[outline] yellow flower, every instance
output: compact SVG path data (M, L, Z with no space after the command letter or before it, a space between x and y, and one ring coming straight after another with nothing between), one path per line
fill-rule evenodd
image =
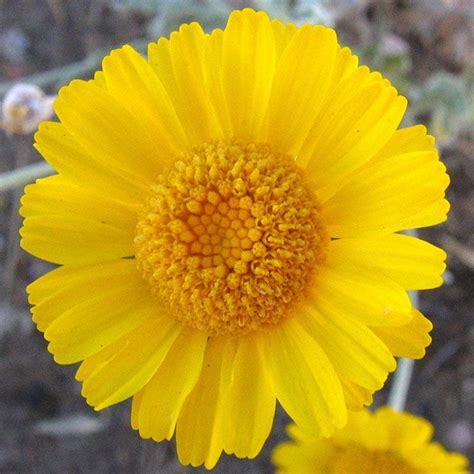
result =
M303 431L295 425L289 425L288 431L294 442L280 444L273 452L273 462L278 466L276 474L299 474L314 473L339 474L420 474L424 473L435 474L447 473L452 474L469 474L467 467L468 461L462 454L446 452L442 445L432 441L433 427L427 420L407 413L398 412L388 407L382 407L375 414L365 410L350 413L347 425L328 439L318 439Z
M129 46L112 52L92 81L75 81L61 90L54 107L61 123L43 123L36 137L38 149L59 174L27 187L23 201L22 247L32 254L62 266L28 286L34 321L50 343L48 347L58 364L82 362L77 375L88 403L99 410L133 396L132 425L144 438L171 439L176 429L178 456L184 464L214 466L223 450L241 457L256 457L271 430L276 398L296 423L326 437L346 423L347 411L369 403L396 364L393 356L423 357L431 323L411 306L406 290L440 286L445 253L426 242L394 232L444 222L448 208L443 193L449 182L430 137L421 125L397 130L407 103L381 75L359 66L349 49L340 47L333 29L308 25L297 28L248 9L232 13L225 29L207 34L195 22L149 46L148 62Z

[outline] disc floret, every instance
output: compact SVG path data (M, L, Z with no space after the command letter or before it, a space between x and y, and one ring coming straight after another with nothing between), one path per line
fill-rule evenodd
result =
M138 224L135 241L137 264L154 293L176 318L193 327L215 334L245 333L276 323L289 314L305 296L316 269L323 259L325 238L320 218L318 201L291 156L275 153L266 145L217 142L203 145L180 157L168 172L161 175L151 189L151 193Z

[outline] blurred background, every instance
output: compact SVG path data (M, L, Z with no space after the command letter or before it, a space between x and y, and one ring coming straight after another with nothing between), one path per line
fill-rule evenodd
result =
M79 384L74 381L75 367L56 366L40 333L36 331L30 319L25 286L53 267L28 255L18 248L18 201L25 183L49 172L32 146L37 122L51 115L51 99L62 85L77 77L90 78L107 51L129 42L143 53L147 44L177 28L182 22L199 21L206 30L224 26L230 10L250 5L284 21L320 23L336 27L341 43L350 47L360 56L360 62L383 72L410 101L405 125L423 122L437 138L437 145L453 181L447 193L452 206L447 224L419 232L422 237L448 250L448 267L443 288L420 294L420 308L434 323L433 341L424 360L416 363L406 409L429 419L435 426L437 439L449 449L467 454L474 467L474 61L474 2L470 0L256 0L252 2L211 0L0 0L0 99L3 103L0 133L0 278L0 473L180 473L206 470L181 467L175 459L173 443L143 442L129 426L129 403L124 403L100 413L93 412L81 397ZM224 455L215 471L221 473L273 473L269 458L272 447L285 438L286 416L279 410L271 438L257 460L238 460ZM376 406L386 403L391 381L376 397ZM20 81L37 87L11 88Z

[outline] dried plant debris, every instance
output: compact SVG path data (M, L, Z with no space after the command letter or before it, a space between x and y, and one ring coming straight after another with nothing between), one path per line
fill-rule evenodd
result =
M1 107L1 127L9 134L29 134L34 132L37 128L39 123L52 117L53 115L53 102L56 96L48 96L38 87L34 85L25 83L18 83L9 90L4 97Z

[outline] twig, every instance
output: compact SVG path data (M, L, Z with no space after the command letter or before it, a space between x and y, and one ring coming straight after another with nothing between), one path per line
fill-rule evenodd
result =
M454 255L458 259L466 266L471 269L474 269L474 249L460 242L456 239L450 235L446 235L443 239L442 243L444 247L448 253Z
M82 75L87 72L98 68L104 56L109 53L112 48L107 48L96 51L80 61L73 63L47 71L20 78L21 82L33 84L42 87L51 84L56 84L61 85L66 83L73 79ZM145 39L141 39L129 43L142 53L145 49L150 40ZM8 82L0 83L0 97L2 96L19 81L10 81Z
M21 78L22 82L36 85L42 87L52 83L59 85L66 83L75 77L79 77L88 71L95 69L99 66L102 59L110 50L98 50L81 61L48 71ZM17 169L0 175L0 192L11 190L28 183L40 177L46 176L54 172L46 163L39 163ZM144 51L149 41L146 39L141 39L129 43L133 46L140 52ZM11 81L0 83L0 97L2 96L15 85L18 81Z
M141 451L139 462L139 468L137 472L144 474L156 474L162 472L183 474L195 469L191 467L184 467L178 463L176 454L173 449L170 443L159 443L149 440L142 440Z
M50 175L54 173L54 170L46 163L41 162L25 166L17 169L13 171L0 174L0 192L3 192L14 189L27 184L38 178Z
M391 388L388 400L388 405L398 411L403 411L405 406L406 401L411 380L414 367L414 360L412 359L400 358L398 362L398 367L394 377L393 384Z
M10 214L8 219L9 225L7 240L6 255L3 263L2 274L2 287L6 294L7 298L11 298L14 292L16 281L16 271L20 257L19 238L18 231L21 225L21 218L19 214L19 202L22 192L16 185L11 197L11 203ZM15 164L20 170L24 167L28 167L28 152L31 146L29 138L22 136L16 137L15 156Z

